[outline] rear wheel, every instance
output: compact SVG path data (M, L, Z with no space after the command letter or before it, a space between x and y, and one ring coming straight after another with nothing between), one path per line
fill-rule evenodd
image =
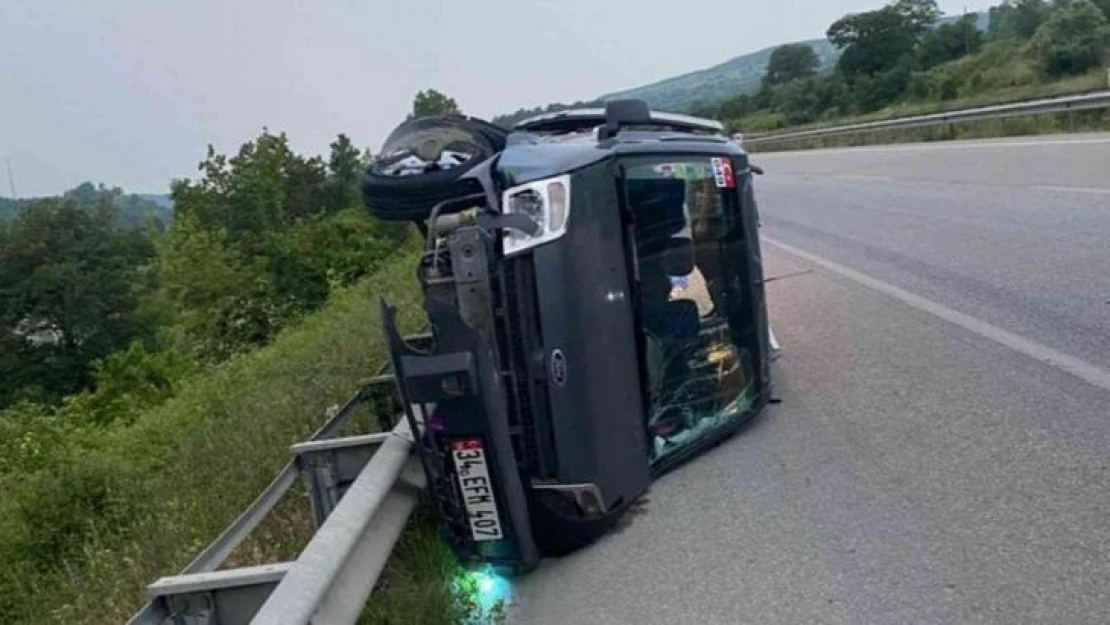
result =
M421 221L428 218L433 207L444 200L483 192L477 180L462 178L465 174L503 149L509 131L479 119L459 116L434 116L412 119L398 126L386 140L380 153L364 174L362 186L364 204L374 216L384 220Z

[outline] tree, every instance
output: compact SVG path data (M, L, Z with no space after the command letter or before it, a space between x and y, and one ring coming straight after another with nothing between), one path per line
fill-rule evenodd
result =
M782 45L773 51L768 62L767 71L763 79L765 84L774 85L779 85L803 78L808 78L816 75L819 65L819 60L811 45L803 43Z
M229 237L249 254L255 253L269 233L282 229L295 220L326 211L327 166L320 157L305 158L291 151L286 133L274 135L265 130L256 139L242 145L238 153L231 158L216 153L210 145L206 157L199 167L203 175L198 181L178 180L171 185L176 214L195 217L200 227L211 229L224 229Z
M940 11L935 0L897 0L889 6L901 16L906 26L915 36L919 38L936 24L941 15Z
M983 46L983 37L978 28L976 15L970 14L963 17L955 22L941 25L930 31L922 38L919 50L920 63L923 69L928 69L963 57L978 51Z
M905 94L909 87L915 64L914 58L910 55L905 55L895 66L886 71L853 83L856 95L856 104L862 111L873 111L889 105L899 100Z
M14 199L0 197L0 223L13 218L18 215L21 204L21 202Z
M174 313L174 329L182 334L184 344L179 346L200 361L220 361L251 346L262 344L275 334L293 314L290 299L277 293L267 272L263 255L247 256L222 227L205 227L194 214L185 213L178 216L159 250L160 264L164 286L163 296Z
M330 144L330 153L328 161L327 206L329 212L337 212L344 209L357 207L361 205L360 199L359 182L361 172L363 167L361 154L346 135L340 133L336 140Z
M112 193L101 184L99 188L91 182L87 181L66 192L64 197L71 199L80 204L94 204L103 194ZM117 190L117 194L121 193Z
M377 223L361 206L358 184L364 163L363 156L344 134L336 138L326 161L319 157L306 158L293 152L285 135L265 132L243 146L232 159L209 149L198 180L180 180L171 185L178 216L160 248L166 306L175 312L185 347L200 359L217 361L264 343L293 319L324 304L334 286L347 285L374 270L408 235L402 225Z
M418 92L414 98L413 105L413 110L408 119L425 116L454 114L459 114L460 110L455 100L433 89Z
M991 40L1012 39L1028 40L1032 37L1040 26L1047 18L1050 12L1049 4L1044 0L1007 0L1001 4L988 10L989 19L988 36Z
M106 196L94 207L81 206L73 199L48 198L26 206L15 220L0 230L0 351L0 407L18 398L52 402L85 386L92 363L140 337L147 336L151 330L137 310L140 296L154 288L154 281L144 267L154 256L154 246L146 231L116 229L117 214Z
M789 124L802 124L814 121L818 118L821 112L820 94L816 91L815 79L799 79L786 84L775 90L774 96L776 101L775 109L784 115Z
M1110 20L1110 0L1091 0L1103 13L1109 22Z
M897 0L877 10L845 16L831 25L827 32L828 39L842 51L837 67L855 96L856 104L862 111L873 110L894 102L905 92L916 65L916 59L920 42L932 29L940 15L935 0Z
M1110 50L1110 26L1104 13L1091 0L1070 0L1057 7L1034 35L1031 46L1044 71L1051 76L1079 74L1101 65L1107 57Z
M722 119L729 120L739 119L752 113L756 110L756 106L752 97L746 94L742 94L720 103L719 114Z
M813 86L818 98L819 117L842 116L850 114L853 105L850 88L842 76L837 72L814 80Z
M718 103L712 103L699 101L689 107L688 112L692 116L710 119L725 119L721 113L721 106L724 102Z
M932 27L940 16L935 0L898 0L878 10L845 16L831 25L827 32L828 40L842 51L837 68L849 78L861 75L872 76L888 71L905 62L905 57L914 54L918 42Z

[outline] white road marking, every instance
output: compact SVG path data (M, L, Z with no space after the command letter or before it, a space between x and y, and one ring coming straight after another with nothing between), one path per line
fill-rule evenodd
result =
M791 254L809 261L827 270L898 300L912 307L929 313L992 341L1077 377L1103 390L1110 391L1110 372L1072 356L1003 329L977 318L955 310L826 259L765 236L759 238Z
M1059 186L1032 186L1031 189L1040 191L1059 192L1067 192L1093 194L1101 194L1110 195L1110 189L1104 188L1071 187Z
M776 152L751 152L752 160L763 161L777 156L786 157L813 155L826 155L832 153L855 153L915 151L990 149L1027 147L1110 144L1110 138L1100 138L1096 139L1066 139L1035 141L992 142L972 142L958 141L921 144L899 144L887 146L878 146L800 150L792 150Z
M892 177L875 175L851 174L838 174L833 176L834 178L844 180L870 181L875 182L889 182L894 180Z

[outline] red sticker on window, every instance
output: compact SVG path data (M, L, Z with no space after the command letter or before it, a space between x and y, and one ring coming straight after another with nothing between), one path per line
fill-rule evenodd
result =
M716 186L719 188L735 188L735 179L730 160L723 158L713 158L711 160Z
M469 439L458 439L450 441L449 445L452 451L467 451L477 449L481 449L482 447L480 439L474 438Z

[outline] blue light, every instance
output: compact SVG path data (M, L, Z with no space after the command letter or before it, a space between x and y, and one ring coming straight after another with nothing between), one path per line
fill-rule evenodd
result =
M494 590L496 582L494 578L490 575L485 573L478 573L475 575L477 584L478 591L480 595L488 595Z
M492 612L504 610L509 602L511 595L510 581L487 566L477 570L468 571L461 576L457 583L456 587L463 592L470 594L478 613L471 615L471 619L479 619L474 622L482 622L490 616Z
M499 603L507 603L511 594L511 588L508 580L489 569L474 572L478 592L476 599L483 610L487 611Z

